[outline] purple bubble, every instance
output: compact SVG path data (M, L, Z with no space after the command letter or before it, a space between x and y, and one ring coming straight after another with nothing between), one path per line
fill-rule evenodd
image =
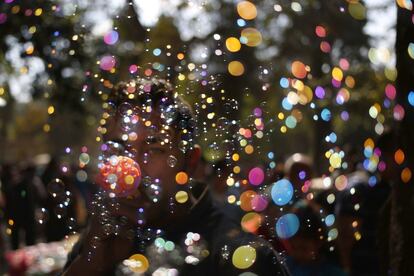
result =
M116 63L116 61L114 57L112 56L105 56L101 58L100 63L100 68L103 70L109 71L113 69L115 67Z
M348 121L349 119L349 113L346 111L342 111L341 113L341 117L343 121Z
M264 178L264 173L262 169L258 167L254 167L256 168L251 169L248 176L249 180L249 182L253 185L257 186L261 184L263 182Z
M254 116L259 117L263 116L262 115L262 110L261 109L257 107L256 109L255 107L253 114L254 112Z
M315 90L315 94L317 98L322 99L325 97L325 91L322 87L318 86L317 86Z
M6 22L7 20L7 15L4 13L0 13L0 24L2 24Z
M104 37L104 42L109 45L113 45L114 44L118 41L119 37L119 35L117 31L111 31L107 33Z
M268 202L266 198L262 195L256 194L251 201L251 205L253 210L257 212L260 212L266 209L268 204Z

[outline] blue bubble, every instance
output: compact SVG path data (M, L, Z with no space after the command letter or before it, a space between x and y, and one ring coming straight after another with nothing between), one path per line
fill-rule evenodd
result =
M242 19L238 19L237 21L237 25L240 27L244 27L246 25L246 21Z
M333 131L329 136L330 142L335 143L337 140L337 136Z
M299 228L300 223L298 218L295 214L289 213L280 217L276 223L276 232L279 238L284 239L290 238L291 237L295 235Z
M274 153L273 152L269 152L268 154L268 158L271 159L275 158L274 157Z
M410 91L408 95L408 101L410 105L414 107L414 91Z
M326 121L330 121L331 117L331 113L328 109L324 108L321 113L321 116L322 120Z
M289 86L289 81L288 79L283 77L283 78L280 79L280 86L283 88L288 88Z
M326 216L325 221L326 226L329 227L333 225L335 221L335 216L332 214L328 214L330 215Z
M285 123L287 127L292 129L296 127L297 123L297 121L295 117L293 116L288 116L285 121Z
M292 108L292 106L289 102L287 98L284 98L282 101L282 107L286 110L291 110Z
M293 187L289 180L285 179L281 179L273 184L273 186L271 190L271 193L272 199L276 205L281 206L286 205L292 199L293 195L294 192Z
M377 178L374 176L370 176L368 180L368 183L370 187L374 187L377 183Z
M153 52L154 56L159 56L161 54L161 50L158 48L154 49Z

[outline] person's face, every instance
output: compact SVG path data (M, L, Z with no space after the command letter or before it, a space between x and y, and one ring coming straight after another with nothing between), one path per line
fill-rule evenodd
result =
M193 164L188 160L191 159L191 152L183 153L178 146L181 138L177 130L172 127L167 128L163 127L161 117L158 112L152 112L152 115L145 122L141 120L126 132L122 127L123 116L119 115L115 115L107 119L106 132L104 136L104 141L115 141L122 145L127 151L132 152L135 160L139 165L142 173L142 180L139 187L139 193L136 199L144 209L145 225L156 227L164 224L167 217L173 217L172 212L177 213L177 210L185 206L176 202L175 195L179 190L185 190L187 185L178 185L175 180L177 173L182 171L190 174L195 169ZM125 140L132 131L137 135L129 135L129 138Z

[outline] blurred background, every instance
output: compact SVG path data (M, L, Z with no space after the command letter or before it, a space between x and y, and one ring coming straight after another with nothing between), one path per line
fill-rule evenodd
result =
M86 222L95 187L94 178L101 139L98 133L102 124L102 108L110 90L118 82L136 76L161 76L170 80L177 90L196 109L198 141L203 149L203 164L196 176L210 184L218 200L235 216L239 216L245 230L263 236L284 254L294 275L411 275L410 257L414 238L410 233L412 204L414 76L414 20L411 0L296 0L215 1L149 0L129 1L1 0L0 11L0 172L1 179L0 210L0 272L15 275L52 273L64 264L66 254ZM283 204L277 203L274 186L286 178L296 193ZM279 232L277 224L281 217L296 230L291 233ZM255 184L256 174L263 174L263 179ZM263 198L264 207L256 201ZM305 227L310 220L313 227Z

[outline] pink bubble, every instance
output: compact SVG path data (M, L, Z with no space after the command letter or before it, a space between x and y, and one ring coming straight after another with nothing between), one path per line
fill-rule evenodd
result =
M249 180L249 182L253 185L257 186L261 184L263 182L264 178L264 173L262 169L258 167L254 167L256 168L251 169L248 176Z
M390 100L394 100L396 95L396 91L395 86L391 84L387 84L386 88L385 86L385 91L386 95Z
M113 69L115 67L116 63L116 61L114 57L112 56L105 56L101 58L100 63L100 68L103 70L109 71Z
M119 35L117 31L111 31L107 33L104 37L104 42L109 45L113 45L114 44L118 41L119 37Z
M138 66L134 64L132 65L130 65L129 70L130 73L133 74L137 72L138 70Z
M339 64L342 70L347 70L349 69L349 65L350 65L348 61L349 60L347 60L343 58L341 59L340 60Z
M400 105L396 105L394 108L393 112L393 116L395 120L399 121L403 120L404 116L405 116L405 112L404 108Z
M262 195L256 194L251 201L251 205L253 210L257 212L260 212L266 209L268 204L268 202L266 198Z

